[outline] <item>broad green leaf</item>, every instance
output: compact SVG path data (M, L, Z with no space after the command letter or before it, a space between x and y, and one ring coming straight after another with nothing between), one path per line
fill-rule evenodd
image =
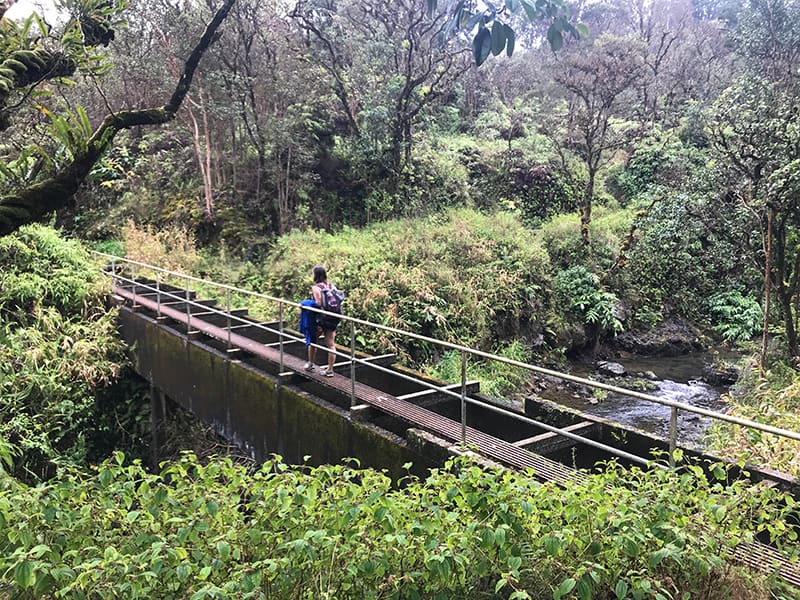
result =
M473 40L473 54L476 65L480 66L488 57L491 51L492 43L492 36L490 30L483 26L479 28L478 32Z
M551 556L555 556L558 552L561 546L561 542L559 538L554 536L549 536L544 538L543 542L546 552Z
M498 56L502 52L505 47L506 42L504 25L497 21L494 21L491 31L491 51L494 56Z
M505 31L506 40L506 52L508 57L511 57L513 54L515 46L515 33L513 29L508 25L504 24L503 26Z
M521 0L521 4L526 14L527 18L531 21L536 21L539 17L539 13L534 5L527 0Z
M559 600L568 594L574 589L576 584L576 580L572 578L566 578L561 584L558 589L554 591L553 598L555 600Z
M616 585L614 589L615 597L616 595L617 600L624 600L627 595L629 587L626 581L619 580Z
M28 561L24 561L16 565L14 576L17 586L23 589L28 588L33 586L35 581L32 564Z
M578 596L581 600L592 600L592 586L590 580L585 574L578 583L576 591Z
M482 11L471 16L464 28L467 31L471 31L475 26L479 24L479 21L483 26L485 23L484 18L484 14Z
M99 477L100 483L104 486L108 486L113 480L113 473L109 469L105 469L100 472Z
M563 38L561 33L556 27L551 25L547 33L547 38L551 48L553 51L557 51L561 49L563 45Z
M662 548L650 554L648 558L648 564L651 568L659 565L670 553L670 551L664 548Z
M223 561L227 559L230 555L230 544L225 541L218 541L217 544L217 551L220 557Z

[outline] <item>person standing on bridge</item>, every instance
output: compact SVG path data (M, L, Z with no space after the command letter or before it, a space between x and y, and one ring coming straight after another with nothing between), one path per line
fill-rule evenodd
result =
M328 349L327 366L322 368L321 372L328 377L333 377L334 373L335 353L335 333L339 322L338 318L326 314L317 316L317 325L324 338L325 345ZM328 282L325 268L321 264L313 268L313 275L312 298L317 305L327 309L328 304L323 298L327 290L334 290L335 286ZM306 365L306 370L311 371L314 367L317 348L313 345L308 345L308 361Z

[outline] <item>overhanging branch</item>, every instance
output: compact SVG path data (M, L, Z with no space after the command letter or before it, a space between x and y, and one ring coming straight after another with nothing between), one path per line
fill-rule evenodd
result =
M0 236L9 234L24 225L37 220L51 211L61 208L73 197L96 163L109 148L115 136L119 131L136 126L164 124L174 118L190 88L193 77L203 55L220 35L219 29L236 0L226 0L208 24L203 35L184 64L184 69L168 102L163 107L119 112L106 116L88 141L87 149L48 179L28 186L0 198Z

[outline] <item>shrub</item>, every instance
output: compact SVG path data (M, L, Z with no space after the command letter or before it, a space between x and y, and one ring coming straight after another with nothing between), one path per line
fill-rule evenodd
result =
M126 258L140 262L159 266L164 269L179 272L191 273L195 272L200 263L201 258L197 251L194 235L184 227L169 227L158 229L150 225L138 225L130 219L123 228L122 234L126 253Z
M580 319L582 323L591 325L600 333L619 333L622 329L622 325L615 315L615 310L617 299L615 295L602 289L599 284L598 278L584 267L576 266L559 272L554 279L553 286L554 303L556 310L560 310L569 317Z
M727 239L706 226L704 222L697 214L699 202L682 194L675 194L664 197L653 205L648 212L637 217L637 239L629 251L626 265L615 282L615 288L621 295L632 299L634 311L644 306L651 312L667 315L677 313L689 318L700 319L705 318L709 306L708 299L716 294L718 290L752 283L752 273L742 268L741 252Z
M794 367L782 362L773 362L765 372L758 371L756 357L744 358L745 367L732 392L725 397L732 415L792 431L800 431L800 377ZM735 460L739 460L785 473L796 479L800 476L800 442L772 434L717 421L710 431L706 441L711 450L721 452Z
M482 394L501 400L508 400L512 396L520 392L530 379L530 372L524 369L496 361L485 361L468 358L466 375L468 380L476 380L480 382L480 390ZM442 380L455 383L461 381L461 353L456 351L450 351L444 354L440 361L427 370L431 375ZM495 349L493 353L499 356L520 362L526 363L531 360L531 354L520 341L515 341L505 346Z
M692 180L705 165L705 156L693 147L684 145L681 141L661 134L639 144L624 167L616 169L610 178L612 186L616 187L622 192L620 200L624 205L668 188L674 190L685 189L686 183Z
M737 543L751 541L760 530L790 551L796 549L788 522L793 509L791 500L772 489L741 482L725 484L726 470L715 466L720 480L691 465L683 472L625 470L611 462L604 471L564 488L538 483L531 475L480 467L466 459L455 459L423 480L408 478L398 490L384 474L350 466L290 467L275 459L253 473L220 458L201 465L191 454L152 475L119 454L89 475L70 473L39 487L31 488L3 479L0 507L0 584L15 596L94 598L333 598L342 599L436 598L446 600L503 597L529 599L568 597L634 599L709 597L764 598L769 581L734 565L729 558Z
M77 242L63 240L55 230L38 225L31 225L22 228L12 235L0 237L0 321L28 323L38 307L52 307L66 315L75 316L92 313L100 304L103 283L96 268L91 262L85 249Z
M271 266L264 276L264 290L272 294L299 300L309 295L311 268L319 262L324 263L331 279L348 294L344 308L349 315L429 336L488 349L504 339L512 339L534 325L545 304L547 258L541 247L512 216L500 213L489 217L465 208L425 219L401 220L377 224L360 231L347 228L336 234L317 232L294 233L279 239L267 262ZM358 332L365 349L382 352L394 351L423 363L435 350L423 342L412 342L407 348L392 334L376 330Z
M761 328L763 320L763 313L759 303L749 297L745 297L739 291L729 291L712 296L709 300L709 310L714 320L713 329L727 341L745 341L751 339Z
M97 389L107 386L117 379L122 361L122 347L116 336L115 314L104 307L105 284L96 265L92 264L86 251L78 243L61 239L54 230L36 225L23 228L14 234L0 238L0 395L0 435L20 449L21 455L17 463L17 473L33 478L53 476L56 465L66 462L82 463L87 455L90 439L96 425L94 421L94 395Z

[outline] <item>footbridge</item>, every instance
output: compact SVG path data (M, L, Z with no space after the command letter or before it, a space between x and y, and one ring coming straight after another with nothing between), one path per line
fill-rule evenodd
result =
M648 468L673 468L677 454L702 460L707 456L681 442L678 415L685 412L800 442L799 433L512 360L470 348L346 316L338 328L334 376L327 377L317 368L306 372L306 339L296 330L300 308L297 302L259 294L133 261L98 254L111 285L110 298L119 308L120 333L129 345L135 370L151 384L155 434L167 399L180 404L260 462L275 453L292 463L323 464L350 458L399 478L410 467L421 474L452 456L469 452L485 462L532 473L535 477L564 486L585 477L597 461L614 457L624 464L638 464ZM670 436L664 440L543 400L526 400L522 405L481 395L479 383L466 378L469 361L493 361L523 370L670 407ZM397 339L417 339L445 351L456 351L461 358L460 381L442 382L399 364L393 354L372 355L359 348L359 335L376 330ZM752 566L778 573L792 584L800 588L800 571L770 546L756 542L737 547L737 557ZM797 483L786 475L765 469L747 468L753 481L797 493ZM317 345L320 363L327 357L327 348ZM653 449L666 458L654 461Z

